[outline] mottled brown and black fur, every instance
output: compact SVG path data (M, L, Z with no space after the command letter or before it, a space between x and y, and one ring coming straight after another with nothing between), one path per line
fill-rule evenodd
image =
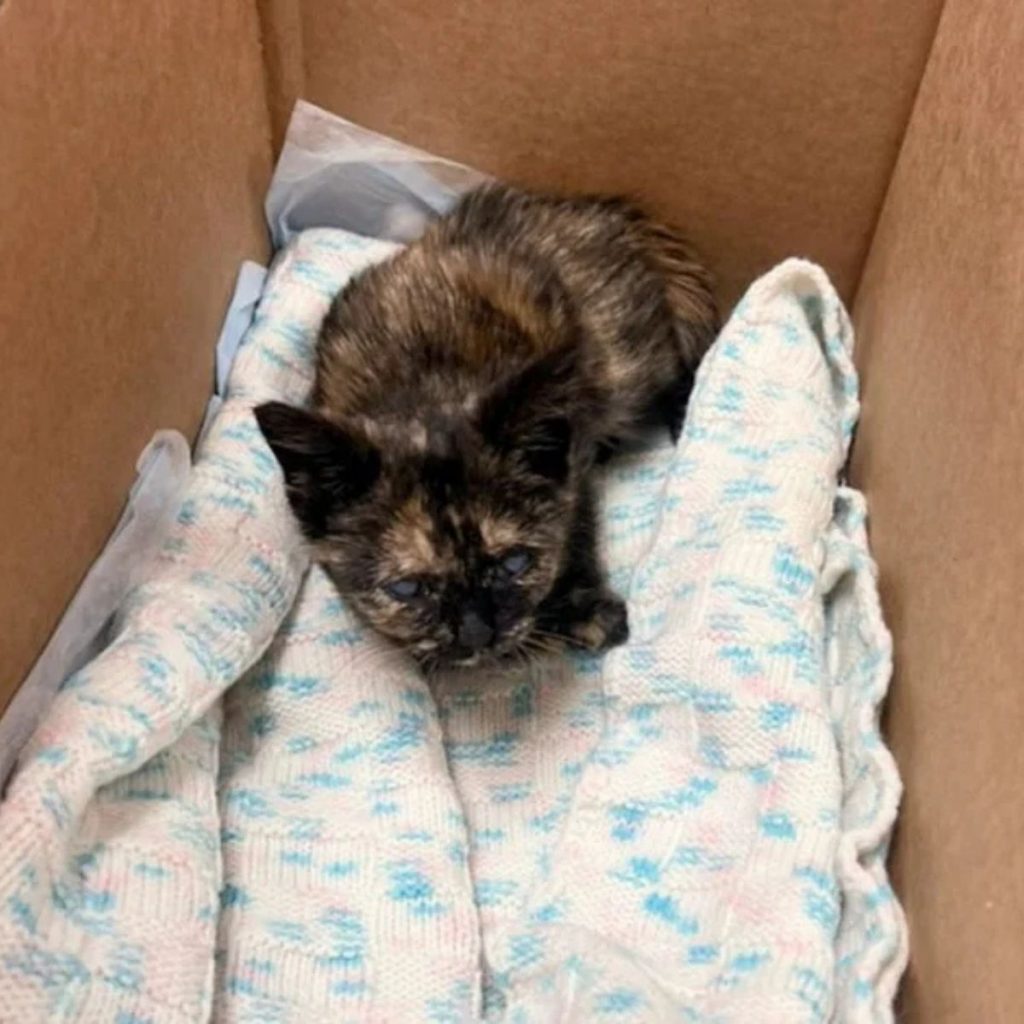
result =
M291 504L318 558L352 605L370 624L411 651L424 665L466 664L549 647L555 640L597 650L623 642L628 634L625 604L608 589L596 546L595 464L658 428L678 438L694 372L718 325L708 274L674 233L620 199L556 199L491 184L471 193L409 248L360 274L338 295L321 329L312 413L271 402L255 410L261 428L283 469Z

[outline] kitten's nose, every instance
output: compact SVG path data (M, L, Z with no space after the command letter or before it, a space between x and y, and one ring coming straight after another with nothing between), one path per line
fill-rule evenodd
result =
M458 628L457 638L460 645L474 651L483 649L491 642L494 636L494 629L473 609L467 609L462 612Z

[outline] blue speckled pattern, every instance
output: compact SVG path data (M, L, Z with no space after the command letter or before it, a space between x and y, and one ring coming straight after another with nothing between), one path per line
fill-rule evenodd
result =
M505 675L442 678L432 692L402 656L362 629L305 555L286 508L279 473L250 412L264 398L303 401L311 384L313 339L331 296L347 277L390 247L336 231L307 231L278 260L232 375L228 398L197 460L192 485L158 567L124 607L112 647L67 683L31 744L0 811L0 1016L14 1020L173 1024L210 1020L267 1024L371 1022L685 1022L744 1024L888 1021L906 954L905 927L884 873L884 854L900 791L897 775L876 727L892 660L865 540L863 499L837 483L858 411L849 322L822 271L806 262L789 261L752 286L702 367L682 443L613 465L608 475L604 530L612 578L631 605L632 642L603 658L577 656L528 665Z

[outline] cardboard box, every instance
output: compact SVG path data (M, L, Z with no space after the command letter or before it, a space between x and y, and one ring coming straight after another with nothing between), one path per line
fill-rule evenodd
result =
M607 0L440 0L430 5L407 0L181 0L173 5L135 0L0 0L0 342L4 358L0 406L0 707L11 697L117 517L139 450L157 426L196 432L210 388L210 352L239 261L268 254L260 205L291 103L298 95L380 130L511 179L563 188L633 192L689 230L720 272L724 300L785 254L803 254L823 263L854 310L866 406L851 471L872 502L874 546L898 660L887 725L908 788L894 852L894 875L911 921L913 954L902 1019L926 1024L1018 1021L1024 1004L1024 742L1024 620L1015 590L1024 576L1024 533L1018 509L1024 490L1024 74L1024 7L1016 0L799 0L775 5L746 0L652 0L634 7Z

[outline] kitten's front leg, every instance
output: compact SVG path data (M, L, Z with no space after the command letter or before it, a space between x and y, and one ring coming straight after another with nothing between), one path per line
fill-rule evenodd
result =
M594 652L607 650L625 643L629 636L628 614L625 602L616 594L604 587L593 588L579 587L568 592L564 611L553 624L552 632L567 639L571 645Z
M565 566L551 592L538 609L536 627L538 633L563 637L573 646L592 651L606 650L624 644L629 637L628 615L625 602L609 588L597 549L595 505L589 480L580 495L570 535L570 548Z

